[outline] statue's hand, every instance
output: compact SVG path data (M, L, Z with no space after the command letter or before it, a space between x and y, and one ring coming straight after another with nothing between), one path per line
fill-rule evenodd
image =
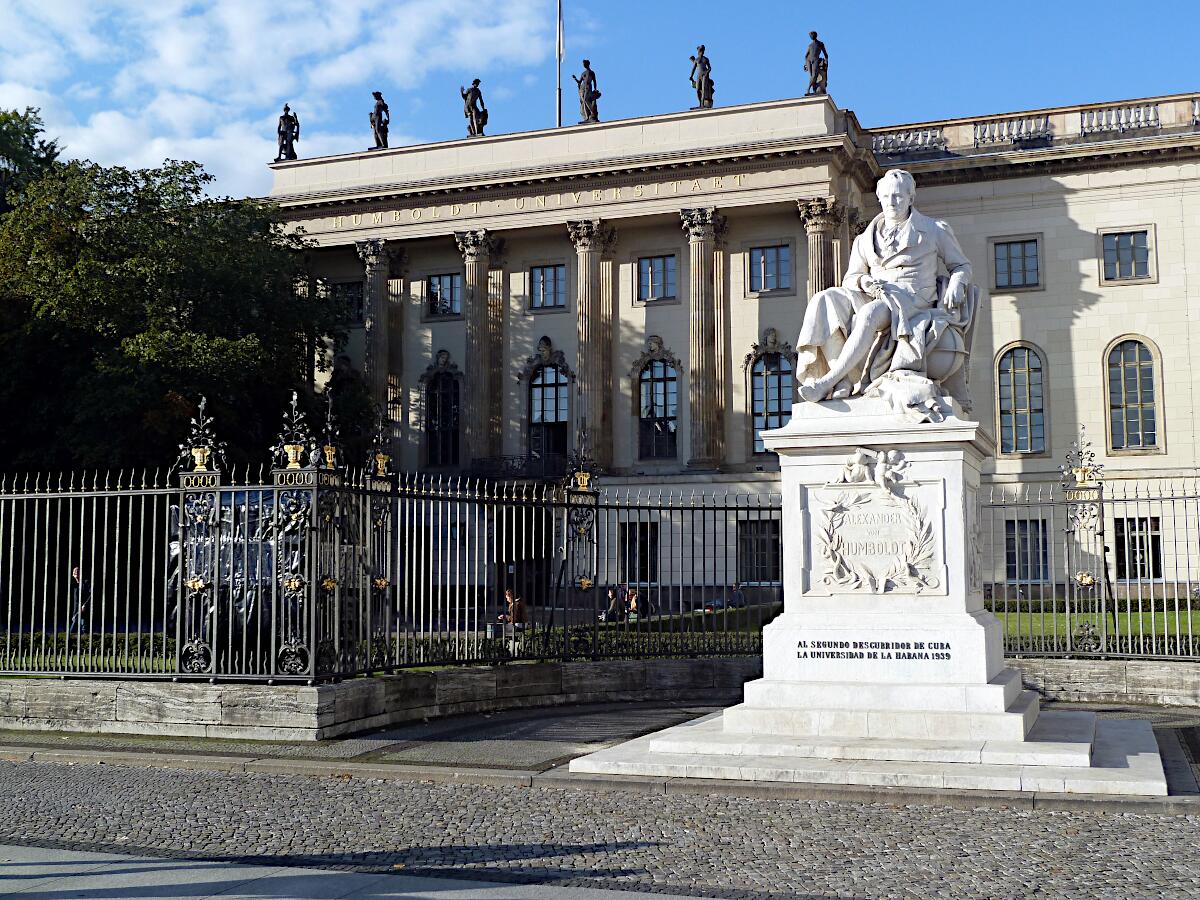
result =
M960 281L955 279L951 279L944 296L944 303L947 309L951 312L956 311L962 304L965 298L965 285Z

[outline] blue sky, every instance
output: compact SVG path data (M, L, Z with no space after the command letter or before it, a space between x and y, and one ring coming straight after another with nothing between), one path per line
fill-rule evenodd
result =
M152 0L0 0L0 107L40 106L50 134L62 137L68 155L134 166L153 165L168 157L200 159L217 177L219 193L264 194L269 188L275 119L286 100L302 121L301 157L367 148L372 90L382 90L392 109L392 146L458 137L466 133L457 88L479 76L491 116L489 134L553 126L555 0ZM685 109L695 101L687 81L690 53L703 41L712 60L717 106L800 95L807 82L800 66L809 29L819 31L831 54L830 93L840 106L854 110L864 126L1199 90L1193 3L1089 0L888 3L662 0L566 0L567 61L564 67L564 122L574 122L577 111L570 74L587 55L598 74L605 120Z

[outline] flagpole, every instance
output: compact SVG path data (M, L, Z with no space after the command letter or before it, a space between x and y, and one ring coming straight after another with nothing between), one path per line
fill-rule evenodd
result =
M562 0L558 0L557 7L557 33L556 48L557 70L556 105L556 127L562 127L562 80L561 75L564 45Z

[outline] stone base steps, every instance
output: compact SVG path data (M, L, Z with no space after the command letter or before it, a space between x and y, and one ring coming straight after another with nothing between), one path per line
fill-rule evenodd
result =
M1022 689L1021 672L1008 666L986 683L893 683L830 681L789 681L764 678L746 682L744 698L747 705L757 707L912 710L935 710L989 713L1003 713L1019 699Z
M723 720L725 732L746 735L769 734L797 737L812 736L838 738L872 738L965 741L979 740L1022 741L1034 726L1039 714L1039 699L1032 691L1022 691L1006 712L971 712L955 710L931 710L761 707L747 702L726 709ZM865 694L875 689L875 685L865 685L860 688Z
M700 740L724 736L720 713L572 760L571 773L850 785L894 786L973 790L1153 796L1167 796L1167 786L1161 758L1150 723L1142 720L1097 720L1090 766L1022 764L1017 756L1007 763L822 758L798 755L770 755L726 753L662 752L651 749L655 745L667 746L673 740ZM1059 717L1073 713L1046 713L1051 725L1066 731L1080 723L1054 722Z
M992 765L1029 765L1086 768L1090 766L1096 727L1096 715L1083 711L1042 713L1025 741L981 740L936 740L863 737L859 738L732 733L721 729L720 715L690 723L654 737L648 745L652 753L734 757L794 757L824 759L964 763Z

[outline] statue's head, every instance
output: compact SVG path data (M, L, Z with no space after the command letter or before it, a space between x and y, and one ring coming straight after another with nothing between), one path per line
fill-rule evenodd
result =
M882 208L885 219L892 221L902 221L910 215L915 195L915 180L909 172L901 169L890 169L880 179L876 188L876 194Z
M290 107L286 102L283 107L283 113L287 114L290 110Z
M703 55L705 51L705 46L700 44L697 48L698 54Z
M377 100L382 100L382 95L380 91L373 91L372 96Z
M586 59L585 58L582 62L584 68L586 69L590 67L590 60Z
M481 84L481 80L477 78L472 81L472 86L477 87Z
M818 35L816 31L810 31L809 33L810 39L815 40L816 40Z

